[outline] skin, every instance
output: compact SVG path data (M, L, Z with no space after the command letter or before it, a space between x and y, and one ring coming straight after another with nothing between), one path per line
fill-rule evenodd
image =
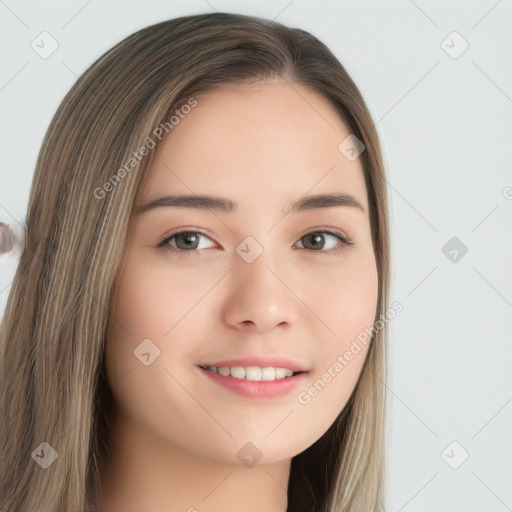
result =
M160 144L140 203L170 194L210 194L239 202L237 213L214 212L186 207L159 207L133 217L113 317L108 331L106 348L107 373L119 411L112 419L112 441L100 504L104 512L176 511L187 512L284 512L291 459L315 442L335 420L352 393L365 360L366 346L338 373L331 368L359 333L374 323L379 282L370 231L367 195L360 159L349 161L337 148L350 132L327 101L314 90L279 80L248 85L231 85L197 98L199 103ZM257 354L290 356L309 370L304 384L282 398L258 399L241 397L205 378L197 364ZM366 211L344 205L284 215L286 204L307 194L344 193L354 196ZM164 236L183 229L203 234L187 253L187 241L175 238L167 244L185 253L182 257L157 244ZM263 253L250 265L236 253L236 247L249 235L263 247ZM330 368L334 378L307 404L298 403L298 393L313 385ZM151 339L161 354L147 367L133 353L143 339ZM249 441L263 454L255 466L246 468L237 457L238 451ZM315 245L308 233L341 230L353 243L347 246L328 234Z

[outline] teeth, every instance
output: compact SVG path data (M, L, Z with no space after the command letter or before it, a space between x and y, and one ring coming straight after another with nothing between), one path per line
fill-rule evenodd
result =
M218 373L221 375L226 377L230 375L230 371L229 368L225 367L220 367L222 368L218 368Z
M290 376L294 373L292 371L284 368L275 368L275 378L277 379L279 379Z
M243 367L233 367L230 369L226 367L225 367L221 369L225 372L227 371L229 376L229 374L234 377L239 379L243 379L245 376L245 371ZM226 375L223 372L222 375Z
M275 378L275 368L271 367L266 367L268 368L263 368L261 371L261 380L274 380Z
M249 367L245 368L245 378L248 380L257 381L261 381L262 373L262 372L261 368L257 367Z
M263 368L257 367L222 367L204 366L208 370L217 373L225 377L230 376L239 379L244 379L254 381L264 381L279 380L293 375L293 371L287 368L273 367L267 367Z

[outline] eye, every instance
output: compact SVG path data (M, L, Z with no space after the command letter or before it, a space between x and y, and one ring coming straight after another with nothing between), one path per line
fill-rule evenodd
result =
M342 250L347 246L353 243L344 235L340 233L329 231L315 231L303 236L300 240L303 246L306 245L306 249L316 252L336 252ZM331 242L326 244L325 239L330 239ZM305 240L306 244L302 241ZM327 245L327 249L324 247Z
M309 251L328 253L341 251L347 246L353 244L344 234L331 231L314 231L300 238L303 248ZM196 252L200 249L205 249L205 247L199 247L201 238L207 239L211 241L210 237L198 231L184 230L164 237L156 246L175 253L179 256L186 256L190 253ZM326 239L331 241L328 243L325 242ZM306 244L302 241L305 240Z
M201 232L195 231L179 231L169 236L165 236L158 244L157 247L162 247L170 251L178 253L181 256L188 252L193 252L199 249L204 249L204 247L199 247L198 243L201 238L211 239Z

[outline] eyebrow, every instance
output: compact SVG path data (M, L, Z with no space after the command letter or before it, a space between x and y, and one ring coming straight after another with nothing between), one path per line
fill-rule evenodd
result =
M223 213L235 213L238 208L238 203L230 199L207 195L167 195L147 202L139 206L136 210L136 214L139 215L150 210L162 207L182 207L193 208L203 210L211 210ZM321 194L305 196L290 202L285 207L285 211L292 213L296 213L310 210L340 206L352 207L358 209L366 215L366 210L356 198L349 194L335 193L329 194Z

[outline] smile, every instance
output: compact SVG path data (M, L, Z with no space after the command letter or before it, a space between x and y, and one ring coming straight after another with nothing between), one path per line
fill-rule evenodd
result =
M270 381L279 380L293 376L294 374L293 370L287 368L277 367L264 367L264 368L253 366L244 367L240 366L228 367L224 366L220 367L210 366L201 366L202 368L225 377L233 377L237 379L244 379L252 381Z
M308 371L302 371L294 372L290 369L283 367L260 367L250 366L246 367L238 366L220 366L200 365L196 367L205 377L209 381L233 393L247 398L258 399L276 399L290 394L300 386L304 386L308 375Z

